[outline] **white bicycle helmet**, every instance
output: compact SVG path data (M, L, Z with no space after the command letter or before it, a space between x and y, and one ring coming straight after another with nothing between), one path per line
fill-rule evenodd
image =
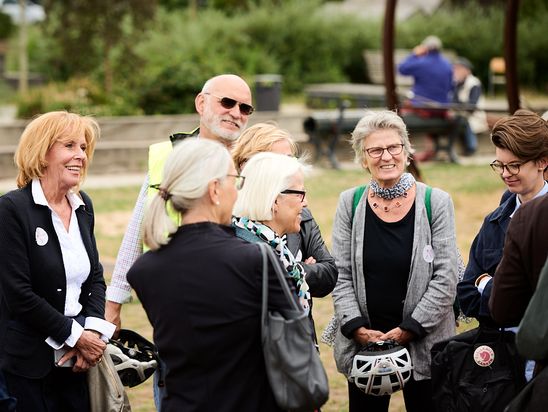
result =
M389 395L403 388L405 384L410 378L413 368L408 350L393 340L370 343L364 347L354 356L352 368L349 380L355 384L358 388L367 394L376 396Z
M111 339L107 347L107 351L113 362L116 370L124 386L133 387L138 385L150 377L159 365L157 351L154 345L136 332L125 329L121 329L117 340Z

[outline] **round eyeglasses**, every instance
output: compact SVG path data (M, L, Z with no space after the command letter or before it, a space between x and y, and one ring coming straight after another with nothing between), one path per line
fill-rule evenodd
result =
M365 149L365 152L372 158L379 158L383 156L385 149L391 156L398 155L403 151L404 144L395 144L382 148L384 147L374 147Z
M282 194L296 194L300 196L300 202L302 203L304 200L306 195L306 191L300 190L287 189L279 193Z
M494 161L490 163L492 170L501 175L504 173L504 169L506 169L508 173L512 176L519 174L520 170L520 166L528 162L529 161L519 162L514 162L505 164L497 160Z

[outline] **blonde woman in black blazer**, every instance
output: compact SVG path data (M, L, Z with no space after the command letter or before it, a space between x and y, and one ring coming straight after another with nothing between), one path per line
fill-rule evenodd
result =
M97 123L89 118L66 112L51 112L36 118L24 130L15 157L19 170L17 179L18 189L8 193L0 198L0 219L2 226L0 233L0 278L2 293L2 321L1 366L6 378L8 392L17 399L17 412L66 411L89 411L89 398L85 372L101 360L106 340L113 334L114 326L104 320L105 284L94 237L94 218L91 200L85 193L79 191L99 133Z

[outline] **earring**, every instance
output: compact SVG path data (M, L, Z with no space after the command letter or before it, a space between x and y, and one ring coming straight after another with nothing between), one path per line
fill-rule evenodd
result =
M220 203L221 202L217 201L216 200L215 205L219 206L217 205L220 205Z

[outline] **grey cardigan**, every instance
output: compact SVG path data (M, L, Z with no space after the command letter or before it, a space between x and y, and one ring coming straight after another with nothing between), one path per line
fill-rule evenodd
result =
M457 278L457 254L453 204L449 195L440 189L433 189L431 196L432 222L430 227L424 201L426 185L417 182L416 187L414 236L409 281L403 311L403 318L411 315L425 330L427 335L420 339L410 342L408 346L414 367L414 379L419 380L430 378L430 349L434 343L455 335L455 320L452 307L455 298ZM340 196L333 227L333 252L339 272L338 282L333 292L335 314L340 326L357 317L368 318L363 263L363 249L367 191L363 195L355 211L354 224L352 224L352 207L355 188L344 191ZM358 343L345 337L338 328L335 340L334 355L338 370L348 377L351 371L353 357L360 348ZM429 244L434 252L433 261L428 262L423 253Z

